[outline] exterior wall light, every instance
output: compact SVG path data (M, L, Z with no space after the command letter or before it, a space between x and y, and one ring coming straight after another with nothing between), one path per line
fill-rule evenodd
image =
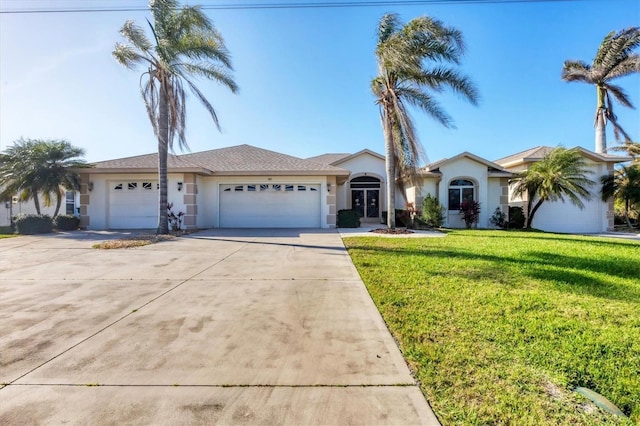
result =
M88 182L88 191L92 191L94 188L94 182L90 182L92 181Z
M178 182L177 185L177 190L180 191L182 190L183 186L183 182Z
M331 188L331 184L329 183L327 183L327 192L330 192Z

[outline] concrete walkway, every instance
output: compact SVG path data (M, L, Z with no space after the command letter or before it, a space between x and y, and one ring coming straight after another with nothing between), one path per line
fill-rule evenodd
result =
M367 292L335 230L217 230L193 234L174 240L134 249L96 250L89 247L98 240L117 238L120 234L84 232L0 240L0 383L0 424L341 424L423 424L438 424Z

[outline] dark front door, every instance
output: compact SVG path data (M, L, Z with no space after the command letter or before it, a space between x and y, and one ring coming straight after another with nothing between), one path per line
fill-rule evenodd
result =
M377 219L379 216L379 189L354 189L352 192L352 209L358 212L361 218Z
M358 212L360 217L365 217L365 210L366 206L365 199L365 190L352 190L352 209Z
M366 218L379 218L379 190L368 189L370 190L366 190L366 198L367 202L366 207Z

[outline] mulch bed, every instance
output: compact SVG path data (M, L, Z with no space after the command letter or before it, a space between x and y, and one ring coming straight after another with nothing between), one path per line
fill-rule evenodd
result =
M381 234L412 234L415 232L411 231L410 231L405 228L392 228L394 229L386 228L379 228L369 231L371 232Z

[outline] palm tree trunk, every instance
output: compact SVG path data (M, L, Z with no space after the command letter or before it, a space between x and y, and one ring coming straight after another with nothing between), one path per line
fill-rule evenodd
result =
M58 216L61 205L61 197L62 199L61 191L58 190L56 193L56 206L55 211L53 216L54 218L57 216Z
M395 154L393 144L393 140L390 120L388 112L384 110L382 118L382 122L385 140L385 161L387 184L387 224L389 229L395 229L396 225L395 220Z
M543 199L540 199L534 206L531 210L529 214L527 215L525 228L530 229L532 226L533 219L535 214L544 201Z
M629 214L630 202L629 198L626 198L625 203L625 217L627 224L629 228L632 228L632 225L630 221Z
M604 88L597 86L597 106L595 126L595 152L603 154L606 153L607 148L606 143L606 128L605 115L606 111L605 98L606 92Z
M168 217L167 213L168 197L167 167L168 155L169 119L168 103L167 98L166 87L165 83L161 80L159 93L158 132L158 164L159 186L159 214L157 234L168 234Z
M38 195L39 197L39 192L37 188L33 187L35 188L32 188L32 192L34 201L35 208L38 215L41 215L40 205Z

